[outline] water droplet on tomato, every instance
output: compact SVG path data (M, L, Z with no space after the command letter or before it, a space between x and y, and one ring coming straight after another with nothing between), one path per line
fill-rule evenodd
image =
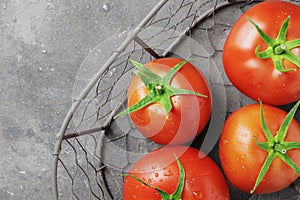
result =
M203 193L201 192L193 192L193 196L197 199L202 199L203 197Z
M245 155L240 155L238 160L241 162L245 162L243 161L247 158L246 157ZM246 168L243 164L242 168Z
M223 141L223 144L228 144L229 143L229 139L228 141L227 139Z
M167 176L172 176L173 174L174 173L170 170L167 171L163 173L165 174L162 175Z
M261 84L257 84L257 88L261 89L260 88L263 86Z
M286 86L285 82L284 84L283 82L281 85L282 88L285 88Z

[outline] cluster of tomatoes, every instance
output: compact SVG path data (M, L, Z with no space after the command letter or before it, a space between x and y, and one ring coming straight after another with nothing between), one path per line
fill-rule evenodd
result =
M232 185L245 192L258 194L275 192L283 189L296 180L300 174L300 126L294 116L300 103L300 6L291 3L282 1L265 1L252 7L243 14L234 25L225 43L223 53L223 63L226 74L235 87L246 95L259 103L245 106L235 111L226 120L219 141L219 153L222 169L208 156L197 149L186 144L191 141L202 132L209 121L212 109L211 91L205 78L200 71L189 62L178 58L165 58L154 60L144 65L131 61L137 69L128 89L128 108L115 117L129 113L132 120L142 135L163 146L147 154L136 163L124 178L123 200L142 199L152 200L165 199L183 200L204 199L231 199L225 177L229 180ZM288 113L278 107L287 104L294 105Z

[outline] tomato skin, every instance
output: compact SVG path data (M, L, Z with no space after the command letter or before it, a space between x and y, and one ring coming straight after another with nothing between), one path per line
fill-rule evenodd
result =
M293 71L281 73L275 68L272 59L260 59L255 54L255 48L259 45L261 46L260 51L265 50L267 46L260 36L258 32L255 28L246 18L247 16L251 19L268 35L275 40L282 24L285 19L290 15L290 20L287 33L287 41L291 40L300 39L300 6L288 2L280 1L265 1L254 6L249 9L237 20L228 36L223 49L223 63L225 71L230 81L243 93L256 101L260 100L266 104L277 105L281 105L290 103L300 99L300 68L288 61L284 61L285 68L296 68L298 71ZM300 57L300 48L296 47L291 51L298 57Z
M236 187L241 190L249 193L253 187L262 166L268 154L266 151L262 150L256 145L254 137L257 137L257 141L262 142L267 141L261 127L259 104L253 104L241 108L230 115L225 122L220 138L219 145L219 152L221 164L225 174L229 181ZM256 194L277 192L288 186L297 179L298 175L294 170L277 157L274 160L266 174L263 180L255 191ZM274 136L279 129L279 128L287 113L280 109L272 106L264 105L263 107L266 123ZM286 136L285 141L289 141L300 142L300 125L294 118L290 125ZM293 149L286 152L295 163L299 167L300 165L300 149Z
M157 103L152 104L130 114L130 116L137 128L144 136L159 144L183 144L194 139L205 127L209 120L212 108L211 92L207 82L203 74L190 63L186 63L172 78L171 85L173 87L195 91L208 96L207 98L203 97L198 97L194 95L176 95L170 98L173 106L173 107L167 118L165 110L161 104ZM128 88L128 106L131 106L138 102L147 95L148 91L144 84L139 77L134 76ZM176 58L162 58L143 65L160 76L164 76L169 70L182 61L182 59Z
M203 153L193 147L181 146L168 146L153 151L141 158L132 168L129 173L137 176L148 183L166 191L171 194L171 193L175 192L178 182L179 176L179 171L174 154L178 157L184 168L186 173L184 190L182 194L182 200L189 200L205 199L209 200L214 199L222 200L229 199L229 191L224 177L221 171L214 161ZM123 196L123 200L143 199L152 200L161 200L161 198L156 190L146 186L131 177L126 176L124 181Z

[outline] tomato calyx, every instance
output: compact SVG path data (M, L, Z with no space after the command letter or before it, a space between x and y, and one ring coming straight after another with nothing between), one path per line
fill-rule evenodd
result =
M258 142L255 136L255 141L258 147L265 151L269 153L259 173L254 186L250 192L252 195L262 180L267 171L273 162L274 158L278 157L284 161L288 165L297 172L298 175L300 175L300 169L291 159L286 153L290 150L296 148L300 148L300 142L288 142L284 141L290 124L300 104L300 99L290 111L285 118L275 136L273 136L270 130L265 121L262 105L260 101L260 115L262 127L265 136L268 142Z
M135 104L119 113L114 118L139 110L153 103L160 103L164 108L166 112L166 117L167 119L169 114L173 106L171 102L171 97L177 95L194 95L206 98L209 96L204 95L191 90L182 89L178 88L175 88L170 85L172 79L179 69L185 65L189 61L184 60L179 63L169 70L165 76L161 77L146 68L141 64L135 61L131 60L129 61L137 68L134 72L142 81L148 90L148 94L145 97Z
M292 49L300 46L300 39L299 39L288 41L286 39L287 32L288 28L288 24L290 20L290 16L288 16L284 21L276 38L274 39L270 38L256 23L249 18L246 18L250 23L254 25L261 37L268 46L268 48L262 51L259 51L260 47L260 45L256 46L255 52L258 58L264 59L268 59L268 58L272 59L273 62L276 69L281 72L295 71L298 69L293 68L285 69L283 65L283 60L285 59L293 63L299 67L300 67L300 58L291 52Z
M181 200L181 198L185 183L185 172L184 168L179 160L176 155L174 155L176 159L177 164L179 169L179 178L178 182L177 187L174 193L170 194L163 190L155 186L149 184L144 181L136 176L132 174L121 174L121 176L129 176L135 179L145 185L156 190L160 195L162 199L163 200Z

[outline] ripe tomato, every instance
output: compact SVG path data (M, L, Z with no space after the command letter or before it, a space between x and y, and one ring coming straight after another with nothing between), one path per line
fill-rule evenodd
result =
M269 105L263 105L264 119L271 133L267 136L263 130L259 104L252 104L241 108L230 115L225 122L219 141L219 152L221 164L228 179L234 186L243 191L250 193L269 193L281 190L290 185L298 176L300 172L299 168L300 164L300 125L290 114L289 116L291 121L289 126L283 125L288 128L286 132L280 127L287 115L285 111ZM263 167L266 159L269 161L270 167L265 169L265 173L260 183L257 185L257 178ZM288 166L284 161L289 159L293 161L295 165ZM293 142L294 148L288 149L288 142ZM255 185L258 187L253 191ZM298 107L300 102L297 102ZM264 148L269 150L261 149Z
M265 1L254 6L249 9L237 20L228 36L223 49L223 63L226 74L232 83L243 93L256 101L260 100L266 104L277 105L287 104L296 101L300 99L300 46L300 28L300 6L292 3L281 1ZM269 41L269 46L262 38L255 26L254 22L268 37L274 40ZM287 33L282 35L276 40L282 25L287 18ZM278 70L274 66L274 62L278 66Z
M168 114L167 113L162 102L155 102L134 112L130 112L130 116L137 128L144 136L160 144L182 144L192 140L204 129L210 118L212 102L211 97L211 92L207 82L203 74L195 67L191 63L187 62L175 73L170 82L170 87L188 90L205 95L206 97L189 94L177 94L166 99L171 100L172 108ZM141 101L150 92L141 79L137 75L133 77L128 88L128 105L129 107ZM184 60L177 58L162 58L149 62L143 66L157 75L161 77L165 76L173 67ZM165 95L164 92L161 96Z
M186 200L194 200L201 199L206 200L217 199L222 200L229 199L229 191L224 177L219 167L215 164L213 160L198 150L192 147L182 146L165 146L167 147L160 148L149 153L140 159L132 168L129 173L134 175L145 182L162 190L170 194L175 192L180 177L179 168L177 164L174 155L176 155L181 163L185 172L183 191L181 195L181 199ZM123 200L143 199L152 200L161 200L162 198L156 190L142 183L130 176L126 176L124 180L123 193Z

